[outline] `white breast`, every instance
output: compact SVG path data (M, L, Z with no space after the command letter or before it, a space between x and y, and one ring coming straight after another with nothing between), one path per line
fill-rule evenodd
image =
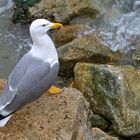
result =
M40 37L41 36L32 36L33 41L33 45L31 51L30 49L30 53L33 57L41 59L45 62L49 62L51 64L57 61L58 63L58 55L55 47L53 42L50 37L46 34Z
M51 64L55 62L58 62L58 55L56 49L52 48L51 49L46 47L44 48L36 49L35 47L31 49L30 52L30 53L33 57L41 59L45 62L49 62Z

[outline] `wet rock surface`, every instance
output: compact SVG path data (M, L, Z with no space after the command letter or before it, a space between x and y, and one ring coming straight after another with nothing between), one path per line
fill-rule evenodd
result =
M93 113L90 118L90 120L92 127L96 127L102 129L100 130L105 130L109 129L110 125L110 124L107 120L107 119L102 116L101 116L98 114Z
M28 14L28 10L30 6L31 7L36 3L40 2L40 0L26 0L28 1L24 0L14 0L15 4L14 3L14 8L15 12L14 10L13 21L14 23L19 22L26 24L29 22Z
M131 66L117 66L119 67L108 65L98 65L87 63L78 63L75 68L75 76L77 84L79 88L84 94L86 98L90 103L92 110L98 114L99 114L103 115L106 119L112 123L112 126L115 132L123 136L127 137L131 137L140 134L140 108L139 110L140 104L140 93L139 95L140 89L140 71Z

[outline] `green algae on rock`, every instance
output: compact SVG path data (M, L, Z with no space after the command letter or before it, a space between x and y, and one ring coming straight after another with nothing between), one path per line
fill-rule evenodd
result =
M116 133L126 137L131 137L140 134L140 102L140 70L136 70L134 67L130 66L119 66L103 65L99 65L88 63L78 63L75 68L75 77L77 84L79 88L84 94L86 98L89 102L91 106L91 109L98 114L100 114L106 118L111 124L112 122L112 127Z

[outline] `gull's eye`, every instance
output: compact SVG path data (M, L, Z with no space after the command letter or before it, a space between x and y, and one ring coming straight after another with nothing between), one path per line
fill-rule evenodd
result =
M44 24L42 26L44 27L48 24Z

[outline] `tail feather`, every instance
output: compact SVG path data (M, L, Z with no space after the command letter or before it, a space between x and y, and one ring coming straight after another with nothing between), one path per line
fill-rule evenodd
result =
M0 120L0 127L4 127L8 122L12 115L5 117L4 119Z

